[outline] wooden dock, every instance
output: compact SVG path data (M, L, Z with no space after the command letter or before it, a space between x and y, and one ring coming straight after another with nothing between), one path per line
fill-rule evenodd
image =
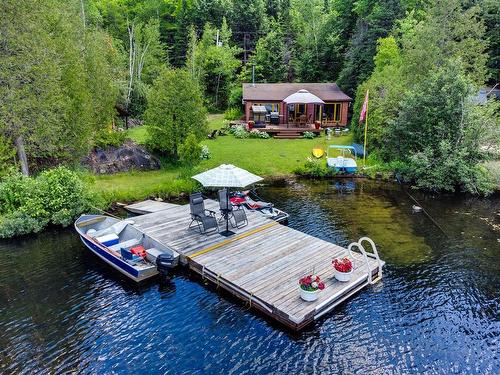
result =
M215 234L208 235L200 234L196 228L188 229L190 222L189 205L173 205L162 210L134 218L135 226L181 255L180 259L203 278L228 291L272 318L295 330L299 330L333 309L337 305L365 287L381 278L381 270L384 263L375 256L366 257L361 253L352 254L355 258L353 275L350 282L337 282L333 276L332 259L347 255L347 249L279 224L255 212L247 211L249 226L233 230L236 234L228 238ZM298 279L310 273L319 274L326 286L316 301L307 303L299 298ZM205 200L205 207L218 212L218 202Z
M147 200L145 201L139 202L132 204L124 206L125 209L133 213L140 214L140 215L152 213L161 211L170 208L180 206L172 203L163 202L152 200Z

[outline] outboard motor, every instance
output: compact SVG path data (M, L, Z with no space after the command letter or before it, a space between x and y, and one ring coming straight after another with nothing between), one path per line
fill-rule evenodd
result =
M173 268L174 257L173 254L167 253L163 253L158 255L156 259L156 263L157 269L160 274L162 278L168 278L170 270Z

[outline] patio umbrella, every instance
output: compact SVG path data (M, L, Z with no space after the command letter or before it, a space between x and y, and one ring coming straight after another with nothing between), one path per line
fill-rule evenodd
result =
M301 89L295 93L290 95L283 100L285 102L288 104L325 104L324 101L315 95L304 89Z
M262 180L262 178L247 171L230 164L223 164L217 167L193 176L192 178L200 182L205 187L226 188L226 207L229 207L229 188L243 188L249 185L253 184ZM226 221L226 231L219 233L222 235L229 236L235 233L230 231L228 226L229 220L229 209L224 214Z

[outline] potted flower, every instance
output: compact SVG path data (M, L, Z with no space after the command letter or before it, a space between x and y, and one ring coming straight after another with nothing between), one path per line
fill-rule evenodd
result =
M350 281L353 271L353 267L352 263L350 259L346 257L345 257L341 259L333 259L332 263L334 270L334 274L335 278L339 281L345 282Z
M320 129L321 123L320 121L315 121L314 123L315 127L317 130Z
M304 300L309 302L314 301L318 298L319 292L325 288L325 284L321 281L319 276L308 275L303 277L299 281L299 285L300 297Z
M254 128L255 122L253 121L248 121L248 130L250 131Z

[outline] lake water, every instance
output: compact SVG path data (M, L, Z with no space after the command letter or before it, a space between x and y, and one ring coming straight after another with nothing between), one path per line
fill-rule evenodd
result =
M438 226L422 213L412 213L412 202L399 186L368 181L330 181L312 182L299 180L282 187L267 187L259 190L264 199L272 201L291 214L290 226L342 245L366 235L374 239L386 264L383 281L359 293L303 332L294 334L271 322L227 295L219 293L183 271L178 272L170 285L161 285L155 281L139 287L127 281L86 250L72 230L53 230L14 241L0 242L0 373L61 373L65 372L108 373L232 374L435 373L500 374L499 342L500 328L500 264L499 197L484 199L451 196L433 197L412 193L435 220Z

